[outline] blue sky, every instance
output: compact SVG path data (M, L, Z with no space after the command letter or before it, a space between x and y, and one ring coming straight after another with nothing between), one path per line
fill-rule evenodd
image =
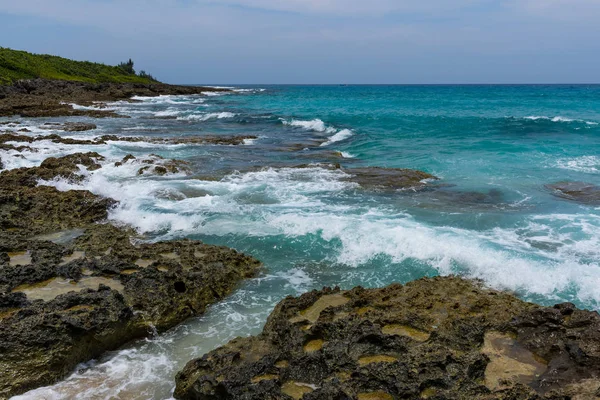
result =
M0 0L0 46L114 64L132 57L138 69L143 69L170 83L522 83L581 83L600 82L600 0L439 0L417 1L395 0L65 0Z

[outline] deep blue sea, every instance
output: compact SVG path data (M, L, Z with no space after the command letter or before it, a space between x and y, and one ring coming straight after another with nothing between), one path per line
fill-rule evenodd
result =
M104 168L90 173L82 186L64 182L49 182L61 189L82 188L120 200L120 204L109 216L116 223L129 224L152 240L188 237L238 249L262 260L265 268L257 278L247 281L227 300L210 308L209 312L153 339L140 341L81 367L64 382L26 394L23 398L68 398L77 394L86 398L158 399L171 397L175 374L186 362L235 337L259 333L274 305L287 295L297 295L322 286L374 287L436 275L456 274L482 280L490 287L512 291L524 299L548 305L567 300L585 308L600 309L600 207L558 198L545 185L568 180L600 185L600 86L579 85L533 86L248 86L226 95L141 97L137 103L117 102L108 106L133 118L93 120L99 130L72 135L77 138L113 134L124 136L173 137L208 135L257 135L240 146L195 145L110 142L107 146L71 146L35 141L40 151L9 160L9 167L39 164L46 156L95 150L107 157ZM354 168L370 166L418 169L439 177L434 191L381 191L365 189L344 179ZM114 167L113 163L130 153L140 158L152 153L189 162L193 173L161 177L136 175L140 165ZM27 121L36 135L42 133L40 121ZM342 171L325 167L327 163L340 163Z

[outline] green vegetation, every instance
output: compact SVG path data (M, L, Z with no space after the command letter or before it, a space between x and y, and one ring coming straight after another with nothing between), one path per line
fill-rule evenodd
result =
M11 84L20 79L31 79L38 78L87 82L94 83L108 82L121 83L146 83L158 82L150 75L142 70L138 76L133 68L134 61L130 60L117 66L110 66L98 63L75 61L52 55L39 55L0 47L0 84Z

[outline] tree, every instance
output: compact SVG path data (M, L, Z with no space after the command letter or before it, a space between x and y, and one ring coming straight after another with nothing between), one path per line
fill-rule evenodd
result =
M123 62L118 65L119 69L120 68L127 73L133 75L135 74L134 65L134 63L131 58L130 60L129 58L128 62Z

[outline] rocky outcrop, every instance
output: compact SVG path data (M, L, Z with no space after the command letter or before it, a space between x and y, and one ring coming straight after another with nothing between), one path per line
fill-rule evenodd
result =
M600 393L600 316L595 312L578 310L570 303L544 307L522 301L509 294L483 288L477 283L454 277L420 279L403 286L396 284L380 289L365 289L358 287L348 291L327 288L305 294L297 298L289 297L279 303L270 316L261 334L255 337L239 338L189 363L177 376L175 397L179 399L302 399L306 400L341 399L375 400L412 399L593 399Z
M561 198L581 203L595 205L600 204L600 186L595 185L590 183L565 181L545 186L551 190L554 195Z
M112 111L101 109L101 104L96 103L120 100L127 100L134 96L184 95L199 94L210 91L228 91L230 90L206 87L183 86L169 85L160 83L150 84L128 83L102 83L98 84L72 81L34 79L21 81L11 86L0 86L0 116L20 115L24 117L88 116L97 118L108 117L124 117ZM75 109L68 103L74 103L82 105L94 105L96 109Z
M79 122L66 122L64 123L46 123L41 127L46 129L61 130L68 132L79 132L84 131L93 130L98 127L94 124Z
M5 130L0 135L0 149L6 150L11 149L21 151L24 149L34 150L25 146L17 146L6 143L11 142L31 143L38 141L49 140L56 143L75 145L105 145L108 141L125 142L140 142L160 144L215 145L242 145L248 140L258 139L252 135L230 136L216 136L212 135L175 138L157 138L105 135L92 139L82 139L64 138L57 134L53 134L33 136L28 136L19 134L23 130ZM64 126L58 126L53 124L43 126L40 128L51 130L59 130L76 129L85 130L96 125L74 123L70 126L67 122Z
M78 363L97 357L106 351L115 349L131 340L165 330L193 316L203 313L207 306L229 294L241 280L256 274L260 264L257 260L228 248L203 244L199 241L183 240L149 243L131 230L98 223L106 219L108 211L116 202L85 191L59 191L53 187L37 186L39 181L60 178L76 182L82 179L80 172L82 168L92 171L101 167L102 156L96 153L78 153L64 157L47 159L38 167L3 171L0 175L0 306L0 399L54 382L69 373ZM155 157L154 163L170 161ZM133 157L122 160L129 163Z
M416 170L396 168L366 167L362 168L356 168L346 169L343 171L350 175L346 180L358 183L361 187L369 189L389 190L408 189L417 189L426 186L425 180L437 180L438 178L428 173L422 171Z
M208 305L221 299L233 290L239 281L255 274L259 266L259 261L228 248L208 245L197 241L183 240L132 245L132 233L109 225L94 225L89 227L73 242L63 245L36 238L14 241L3 241L0 245L0 374L0 398L54 382L69 373L78 363L94 358L131 340L165 330L193 316L202 314Z

